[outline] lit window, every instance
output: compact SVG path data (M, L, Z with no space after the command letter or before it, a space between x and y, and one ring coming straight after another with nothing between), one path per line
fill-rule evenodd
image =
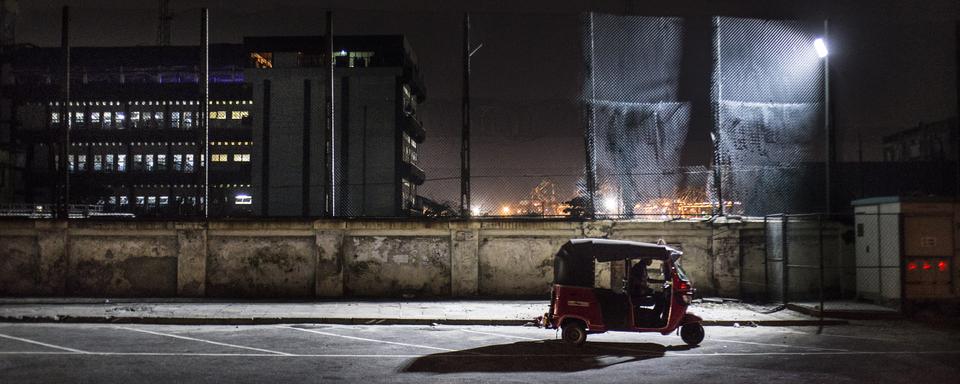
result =
M126 155L124 154L118 154L117 157L117 171L122 172L126 171Z
M159 206L161 206L162 207L167 205L169 201L169 197L167 196L159 196L158 203L159 201Z
M184 158L183 170L187 172L192 172L194 168L194 155L192 154L186 154Z
M76 123L82 124L84 121L84 117L85 117L83 112L73 112L74 120L75 124Z
M130 112L130 125L135 128L138 127L140 120L140 112Z
M68 155L67 160L68 158L68 171L73 171L75 168L74 155L70 154L72 155Z
M127 196L123 195L125 196L120 196L120 200L119 198L120 204L122 206L127 206L129 203L128 196Z
M99 124L100 122L100 116L101 116L99 112L92 112L90 115L90 122L93 124Z
M162 123L164 119L164 112L161 112L159 111L154 113L154 118L157 122L162 124Z
M157 200L156 196L151 196L147 197L147 205L152 207L156 204L156 200Z
M180 154L177 154L173 155L173 167L175 171L181 171L182 169L182 155Z
M143 196L136 196L135 200L136 202L135 204L138 206L143 206L145 202L145 197Z
M93 158L93 163L94 171L102 171L103 169L102 155L94 155Z
M245 118L249 116L249 111L232 111L231 114L231 119L235 120L239 120Z
M114 155L112 154L106 154L105 156L105 160L104 169L108 171L112 171L114 166Z
M156 157L156 165L158 170L165 170L166 168L166 155L164 154L157 154Z
M116 205L117 201L117 197L115 196L110 196L108 199L109 204L112 205Z
M60 114L57 112L52 112L51 115L51 123L55 124L60 123Z
M77 170L80 171L85 171L86 169L86 155L77 155Z
M224 162L228 161L228 155L226 154L212 154L211 158L212 162Z
M138 171L142 170L143 166L143 157L141 154L137 154L133 156L133 169L134 171Z
M183 115L183 128L188 129L193 127L193 119L194 113L192 112L184 112Z
M176 128L180 128L180 112L171 112L171 127Z
M233 157L233 161L236 162L249 162L250 160L250 154L234 154Z
M252 197L249 195L245 195L241 194L235 196L235 204L238 205L248 205L252 204Z
M147 171L153 171L154 169L154 156L150 154L146 155L145 156L145 166Z
M112 112L107 111L109 112L103 112L103 123L104 127L108 127L112 126L113 123L113 119Z
M209 114L209 118L212 119L217 119L219 120L226 119L226 111L210 111Z
M122 129L123 127L123 123L125 119L127 113L118 111L115 115L115 121L118 128L118 129Z

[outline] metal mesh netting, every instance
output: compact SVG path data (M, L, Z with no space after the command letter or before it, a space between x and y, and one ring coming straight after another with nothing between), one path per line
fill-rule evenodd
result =
M812 46L815 29L810 25L794 21L745 19L718 17L714 19L715 33L715 55L713 99L717 109L716 154L720 167L722 200L733 203L733 213L756 215L779 212L811 211L821 208L823 192L821 180L823 159L822 102L823 73L820 60Z
M620 216L677 214L677 204L705 201L707 174L701 170L682 168L679 162L689 128L691 110L689 103L678 98L684 27L682 18L624 16L588 14L585 21L584 44L585 60L588 71L583 92L587 111L587 143L592 149L596 191L594 205L598 216ZM685 195L691 195L690 202L680 198Z

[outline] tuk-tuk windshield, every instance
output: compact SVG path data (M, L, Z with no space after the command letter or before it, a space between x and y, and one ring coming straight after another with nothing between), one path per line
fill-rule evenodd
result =
M680 279L681 280L685 281L689 281L689 280L686 275L681 266L679 263L674 263L674 266L677 274Z

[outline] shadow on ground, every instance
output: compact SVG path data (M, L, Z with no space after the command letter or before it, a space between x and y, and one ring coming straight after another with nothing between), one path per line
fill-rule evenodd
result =
M614 365L662 357L668 351L679 351L692 349L688 345L668 346L652 343L625 343L589 342L579 347L570 345L558 340L544 340L495 345L423 356L415 359L399 371L404 372L452 373L469 372L572 372L603 368Z

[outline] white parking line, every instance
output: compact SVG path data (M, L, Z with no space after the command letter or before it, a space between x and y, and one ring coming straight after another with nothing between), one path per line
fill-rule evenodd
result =
M809 349L814 350L827 351L831 351L844 352L849 350L843 349L812 347L794 345L766 343L754 342L740 341L724 339L717 339L711 338L710 341L717 342L722 342L743 344L752 345L765 346L769 346L787 348Z
M200 342L229 347L264 352L277 355L292 355L288 353L264 349L252 347L238 345L219 342L178 335L132 328L124 327L116 327L114 328L144 333L175 338L180 339Z
M467 353L459 354L428 355L408 354L285 354L263 353L187 353L165 352L112 352L28 351L0 351L0 356L7 355L62 355L95 356L145 356L168 357L260 357L283 358L417 358L421 357L442 358L468 358L475 359L479 357L494 358L525 358L538 357L549 358L592 357L609 356L601 354L471 354ZM687 353L666 352L662 355L650 352L637 354L633 356L678 357L692 358L697 357L739 357L762 356L847 356L870 355L941 355L945 354L956 355L960 354L960 350L950 350L946 351L842 351L802 352L749 352Z
M494 336L527 340L545 340L541 338L535 338L520 336L510 335L497 333L477 331L468 329L459 329L464 332L466 332Z
M445 351L456 351L453 349L430 346L389 341L365 338L342 335L320 331L309 329L299 328L288 326L284 326L280 328L285 328L295 330L329 336L338 337L349 339L395 345L414 347Z
M77 349L60 346L55 345L28 339L17 337L4 334L0 334L0 337L19 341L34 344L56 349L77 353L89 353L89 352Z

